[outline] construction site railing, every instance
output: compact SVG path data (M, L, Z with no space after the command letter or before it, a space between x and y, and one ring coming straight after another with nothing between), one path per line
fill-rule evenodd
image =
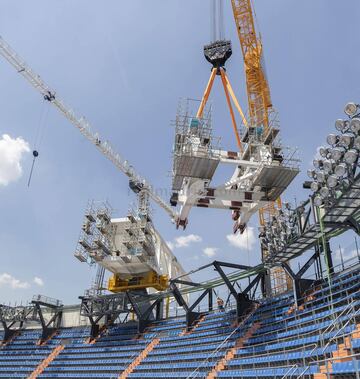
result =
M202 361L198 367L192 372L190 374L187 378L188 379L197 377L199 373L199 371L212 357L223 348L224 345L240 330L256 311L258 307L257 305L256 305L253 310L243 317L239 324L212 352L208 355L206 359Z

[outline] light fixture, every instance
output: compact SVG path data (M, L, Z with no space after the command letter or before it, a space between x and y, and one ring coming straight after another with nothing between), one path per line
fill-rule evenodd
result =
M351 149L345 153L344 157L344 161L348 164L353 164L357 161L358 157L358 153L357 150L353 149Z
M348 134L344 134L340 136L339 141L339 145L340 145L347 148L353 143L354 139L354 137L352 135Z
M343 156L344 152L345 151L341 148L337 147L330 149L330 154L331 158L335 161L340 161ZM359 140L359 147L360 145L360 138Z
M333 188L335 188L338 184L338 178L334 175L329 175L329 177L327 179L327 186L332 189Z
M310 186L311 191L316 192L320 189L320 186L318 182L312 182Z
M339 136L334 134L329 134L326 140L329 145L333 146L337 144L339 140Z
M356 137L354 141L354 147L360 150L360 136L358 137Z
M313 164L316 169L320 169L322 167L323 163L323 161L318 159L314 159L313 162Z
M360 118L353 118L350 122L350 128L352 132L356 134L359 133L360 129Z
M324 199L328 197L329 197L330 193L330 192L329 188L328 188L324 186L324 187L321 188L319 192L320 196Z
M307 172L308 177L312 179L315 177L315 170L313 169L308 169Z
M323 163L323 169L324 173L328 174L332 172L334 168L334 164L333 162L329 160L325 160Z
M344 163L339 163L335 168L334 173L336 177L340 178L345 176L347 172L347 165Z
M343 132L347 129L347 122L341 119L337 119L335 123L335 127L338 131Z
M314 201L314 205L318 207L319 207L323 204L323 200L321 196L317 195L316 197L315 195Z
M316 180L320 183L321 183L325 182L326 178L326 176L324 172L320 171L318 172L316 172Z
M321 157L326 158L327 158L330 149L326 147L320 147L319 149L319 153Z
M348 117L353 117L356 113L358 109L358 107L355 103L351 102L347 103L349 104L346 104L344 111L346 115L350 116Z

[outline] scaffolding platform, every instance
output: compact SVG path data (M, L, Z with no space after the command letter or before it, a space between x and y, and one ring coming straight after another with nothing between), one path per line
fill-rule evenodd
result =
M175 191L179 191L182 187L183 181L185 177L205 179L211 181L219 164L219 158L203 157L195 155L184 155L184 154L177 158L176 166L174 168L174 172L172 188Z
M272 201L276 201L279 197L287 188L299 172L299 169L295 168L287 167L279 165L267 165L260 168L259 172L255 178L253 183L254 187L260 187L262 191L266 193L266 197L264 200Z

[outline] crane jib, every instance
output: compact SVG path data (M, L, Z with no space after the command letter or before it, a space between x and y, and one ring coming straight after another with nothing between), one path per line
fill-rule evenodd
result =
M35 73L0 35L0 55L4 57L15 69L18 73L24 77L43 97L47 101L57 108L81 133L87 140L93 144L121 171L133 181L142 184L142 189L147 191L152 200L165 210L173 220L177 220L177 214L159 195L155 193L147 181L137 174L133 167L114 150L108 141L101 139L98 133L92 131L90 123L83 117L78 117L72 109L67 106L51 88L46 85L39 75Z

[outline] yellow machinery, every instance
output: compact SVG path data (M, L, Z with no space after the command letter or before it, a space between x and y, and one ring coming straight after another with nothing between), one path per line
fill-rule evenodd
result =
M271 130L269 115L273 112L269 85L266 76L264 68L263 47L261 39L257 35L255 27L254 17L251 5L251 0L231 0L234 18L239 38L244 60L244 65L246 80L247 92L249 111L249 126L254 128L259 127L264 127L264 135L268 135ZM271 279L274 291L279 293L287 290L292 285L284 269L276 267L271 270ZM282 206L280 197L276 202L271 203L259 210L259 217L260 225L264 226L266 221L270 219L277 211ZM262 254L264 258L268 252L264 248Z
M135 277L127 279L121 279L119 275L115 274L110 277L108 284L108 290L115 293L128 291L129 290L136 290L149 288L153 288L159 291L162 291L167 289L169 285L169 279L167 275L159 275L153 271L146 273L146 275L142 277Z

